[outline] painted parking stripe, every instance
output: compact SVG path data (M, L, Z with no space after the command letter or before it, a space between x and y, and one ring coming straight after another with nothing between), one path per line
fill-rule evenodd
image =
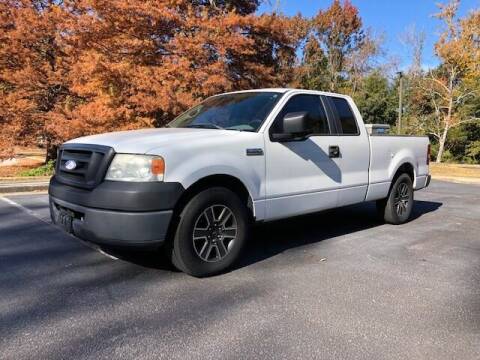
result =
M0 196L0 199L12 206L32 216L46 224L47 224L56 228L54 224L49 220L47 220L38 213L16 202L9 198ZM118 258L112 255L105 252L98 246L92 243L86 242L66 232L63 232L67 235L70 236L81 243L90 248L95 250L105 256L109 258L114 260L118 260Z
M27 208L20 204L6 197L0 197L2 200L10 205L15 207L28 214L47 224L52 225L51 222L43 217L38 213L32 210Z

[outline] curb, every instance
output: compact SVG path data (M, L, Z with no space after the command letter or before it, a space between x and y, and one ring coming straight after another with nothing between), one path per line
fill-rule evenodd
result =
M0 194L12 193L23 192L40 191L44 191L48 190L49 181L37 181L35 182L24 182L4 183L0 183Z
M13 183L30 183L36 182L49 181L51 177L52 176L31 176L25 177L27 176L19 177L21 176L18 176L14 177L0 177L0 184Z

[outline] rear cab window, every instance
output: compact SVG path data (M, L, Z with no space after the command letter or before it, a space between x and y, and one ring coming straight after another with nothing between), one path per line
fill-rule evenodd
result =
M358 135L359 131L356 119L354 114L347 100L344 98L329 96L332 106L334 112L337 118L338 124L338 130L339 134L348 135Z

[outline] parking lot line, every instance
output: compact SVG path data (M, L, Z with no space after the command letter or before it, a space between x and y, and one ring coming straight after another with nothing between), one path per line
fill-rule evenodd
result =
M31 216L32 216L46 224L55 227L53 223L43 217L38 213L16 202L9 198L0 195L0 199L12 206L26 213ZM113 260L118 260L118 258L112 255L107 253L98 246L92 243L86 242L66 232L65 234L73 238L88 247Z
M30 215L47 224L52 225L49 221L42 217L41 215L34 211L25 207L22 205L6 197L0 197L0 199L12 206L13 206Z

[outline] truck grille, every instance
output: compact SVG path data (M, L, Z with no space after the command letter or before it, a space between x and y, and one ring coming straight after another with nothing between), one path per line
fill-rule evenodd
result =
M56 168L56 177L59 182L72 186L90 189L94 188L102 181L114 155L113 148L106 146L83 144L64 144L59 150L58 158Z

